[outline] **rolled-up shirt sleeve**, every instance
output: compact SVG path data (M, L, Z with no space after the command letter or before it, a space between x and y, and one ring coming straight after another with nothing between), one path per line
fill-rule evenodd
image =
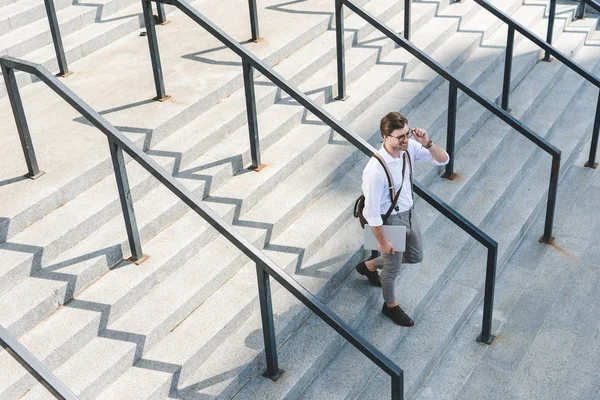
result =
M362 188L365 199L365 206L363 210L363 215L370 226L383 226L383 221L381 217L381 206L382 194L386 193L386 183L383 176L377 171L377 167L382 168L382 167L371 164L363 171L362 182ZM372 159L371 162L377 162Z
M433 164L437 166L444 166L448 164L449 160L449 157L446 151L446 162L439 162L434 159L430 151L426 149L418 142L411 139L413 145L410 152L413 156L415 162L428 163Z

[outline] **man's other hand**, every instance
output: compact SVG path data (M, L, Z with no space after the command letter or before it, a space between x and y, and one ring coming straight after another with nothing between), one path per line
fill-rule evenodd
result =
M378 251L382 254L395 254L395 250L392 243L390 241L386 240L383 242L378 242Z

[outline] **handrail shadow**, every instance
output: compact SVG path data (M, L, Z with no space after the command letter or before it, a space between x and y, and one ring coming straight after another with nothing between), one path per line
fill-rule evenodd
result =
M107 136L110 145L125 152L165 186L247 256L256 263L259 282L259 295L261 302L261 309L270 308L270 287L268 277L271 276L316 314L391 376L395 387L401 387L403 373L401 369L375 348L367 342L329 308L316 297L302 286L231 226L156 162L67 87L61 81L42 66L7 56L1 56L0 64L9 84L14 80L14 71L19 70L36 76L103 133ZM268 359L267 363L271 378L276 379L279 374L276 357L272 316L272 312L268 314L269 321L263 320L265 335L273 334L266 352ZM14 90L10 90L11 104L15 108L15 101L20 104L20 98ZM31 145L29 156L36 159ZM26 122L22 119L17 125L22 127ZM136 228L134 220L133 227Z
M255 117L253 86L253 69L255 69L326 124L334 131L338 133L365 155L372 156L376 151L373 147L360 137L353 133L324 109L315 104L308 96L293 87L281 76L196 10L191 7L185 0L143 0L148 3L153 2L174 5L190 18L200 25L241 58L244 71L249 124L252 125L251 119ZM415 190L423 199L431 204L439 211L488 248L488 266L486 282L486 300L484 327L480 338L482 342L491 343L491 308L497 256L497 243L465 218L416 182ZM403 396L403 371L366 342L347 325L335 320L321 309L301 298L279 278L273 275L276 280L289 290L315 313L388 374L392 379L392 398L399 399ZM148 39L158 100L166 97L154 24L146 14ZM259 159L257 130L251 128L251 145L258 154L253 156L253 167L259 167ZM264 272L272 276L272 271L265 268ZM148 5L143 5L146 10L150 9ZM274 375L278 372L271 370Z

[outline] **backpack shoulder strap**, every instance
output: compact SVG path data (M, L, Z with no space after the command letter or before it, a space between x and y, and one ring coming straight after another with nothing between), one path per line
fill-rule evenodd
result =
M378 153L374 153L372 157L374 157L382 166L385 172L388 182L389 189L390 191L390 195L391 199L394 199L395 195L394 185L393 178L389 169L387 165L380 154Z
M383 218L384 224L390 215L399 197L400 192L399 190L396 194L394 186L393 178L389 169L387 165L379 153L373 153L373 157L377 159L382 166L386 174L389 186L389 191L391 203L390 207Z

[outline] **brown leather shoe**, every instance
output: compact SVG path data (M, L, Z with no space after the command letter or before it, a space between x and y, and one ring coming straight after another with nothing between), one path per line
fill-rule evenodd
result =
M356 271L360 274L367 277L370 282L373 286L381 287L381 284L379 275L377 271L373 271L369 270L365 263L366 262L361 262L355 266Z
M410 327L414 326L414 321L405 313L399 305L391 308L388 307L384 301L382 312L383 314L391 319L397 324L401 326Z

